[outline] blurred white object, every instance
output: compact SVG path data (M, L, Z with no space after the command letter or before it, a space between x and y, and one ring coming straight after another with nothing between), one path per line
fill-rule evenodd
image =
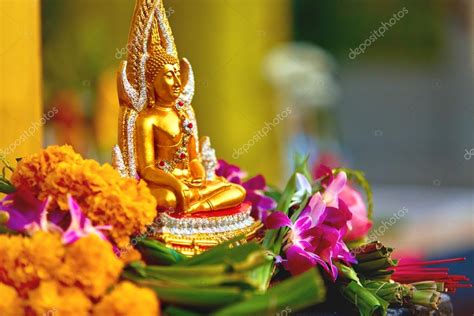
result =
M312 44L306 43L287 43L272 50L264 62L264 71L269 80L277 89L287 101L293 104L304 106L321 107L329 106L335 103L340 97L340 89L335 79L334 75L336 68L336 64L334 58L321 48Z
M274 88L279 100L279 104L281 108L289 107L294 109L286 121L285 127L286 143L286 169L288 175L292 168L295 154L308 156L308 162L312 168L317 161L320 155L327 153L339 156L340 148L337 138L337 123L332 106L337 103L342 95L336 76L336 61L328 52L317 46L307 43L286 43L271 50L264 62L263 68L265 75Z

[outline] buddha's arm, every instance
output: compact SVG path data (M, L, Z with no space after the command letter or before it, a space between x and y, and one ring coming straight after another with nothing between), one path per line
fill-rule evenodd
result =
M199 158L199 154L197 151L196 140L194 136L191 136L190 139L188 151L189 153L190 164L190 168L191 174L194 179L204 180L205 178L205 170Z
M184 198L184 193L188 188L172 174L166 172L155 166L155 153L153 128L154 124L153 118L147 117L143 118L139 117L136 124L136 147L137 153L138 171L140 175L145 181L150 182L159 186L169 187L176 195L177 199Z

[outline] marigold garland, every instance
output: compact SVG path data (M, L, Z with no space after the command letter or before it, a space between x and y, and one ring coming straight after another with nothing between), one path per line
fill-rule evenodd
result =
M67 198L68 192L77 201L85 215L92 220L93 225L112 225L113 229L109 233L109 237L120 247L126 246L129 242L129 237L144 230L146 225L152 222L156 215L156 201L150 192L145 182L134 179L121 177L117 171L107 164L101 165L93 160L85 160L69 146L51 146L40 152L24 158L18 164L13 174L11 180L17 189L28 190L43 202L49 195L52 199L51 208L65 211L68 209Z
M66 248L64 263L58 272L58 278L61 283L72 286L76 286L80 288L89 296L93 298L97 298L102 296L108 288L116 282L123 268L123 263L114 253L110 244L101 240L97 236L91 235L77 241Z
M113 292L106 295L107 290L111 288L117 283L124 264L115 254L111 244L94 235L84 237L71 244L63 245L59 234L39 231L31 236L0 234L0 311L0 315L68 315L91 315L94 303L102 299L100 306L93 310L96 314L106 310L111 312L100 315L156 315L158 311L158 303L155 295L152 290L140 288L126 282L117 286ZM116 300L117 295L120 299Z
M0 282L13 286L21 296L25 296L28 291L38 286L42 280L49 280L55 278L58 270L62 263L63 257L65 252L59 235L42 232L38 232L30 238L22 236L18 236L0 235Z
M0 315L7 316L20 316L24 315L23 302L19 296L16 290L12 287L2 283L0 283Z
M104 297L93 309L93 315L98 316L102 315L117 316L133 316L137 315L146 316L153 316L160 315L158 302L154 293L151 289L138 287L130 282L125 281L120 283L112 292Z
M36 193L40 191L45 179L50 173L54 171L59 163L63 163L74 164L79 163L83 160L81 156L75 152L71 146L66 145L64 146L51 146L41 152L33 154L19 162L17 167L11 177L11 181L15 186L17 188L24 188L32 192Z
M48 281L40 284L40 286L29 293L28 301L27 302L28 310L33 312L34 315L50 315L73 316L87 316L92 306L92 304L88 297L78 288L72 287L65 287L53 281Z

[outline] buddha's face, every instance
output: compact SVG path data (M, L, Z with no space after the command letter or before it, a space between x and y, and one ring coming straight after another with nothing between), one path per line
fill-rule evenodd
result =
M182 89L182 85L181 81L179 64L166 64L162 69L157 75L153 84L154 91L156 96L158 100L166 103L173 102L179 98Z

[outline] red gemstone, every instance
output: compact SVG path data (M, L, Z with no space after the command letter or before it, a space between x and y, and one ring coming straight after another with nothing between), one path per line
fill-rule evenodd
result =
M183 101L179 101L178 104L179 106L183 106L184 104L184 102Z
M160 161L159 164L161 167L165 166L165 162L164 161Z
M179 159L183 159L187 156L185 155L187 154L181 153L179 157L181 158Z
M191 129L192 127L193 129L193 125L194 124L190 123L186 126Z

